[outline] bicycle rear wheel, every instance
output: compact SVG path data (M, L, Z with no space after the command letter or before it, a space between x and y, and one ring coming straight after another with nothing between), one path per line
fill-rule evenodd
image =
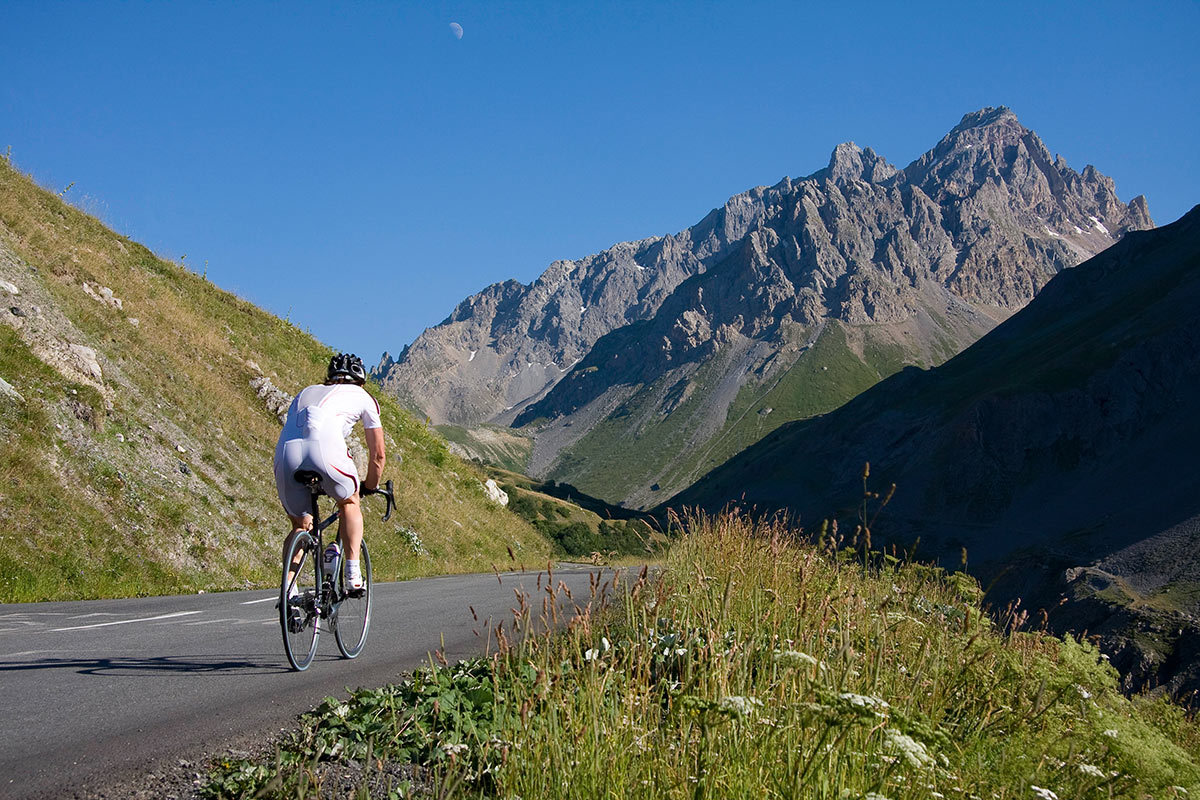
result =
M370 623L372 586L371 565L366 543L361 543L360 566L363 579L363 586L361 590L352 592L347 584L344 569L340 569L337 578L338 595L339 601L334 619L334 631L338 649L344 657L352 659L358 656L364 648Z
M319 633L319 587L316 561L320 554L316 552L315 540L308 532L299 532L292 536L284 555L280 594L280 620L285 650L289 663L296 671L303 671L310 665L316 653Z

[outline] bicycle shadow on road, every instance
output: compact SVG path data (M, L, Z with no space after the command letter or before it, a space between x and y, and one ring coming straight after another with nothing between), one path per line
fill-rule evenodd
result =
M154 657L57 658L47 658L25 661L0 661L0 673L40 670L71 670L84 675L98 675L107 677L136 676L148 673L168 673L218 675L238 674L243 675L284 673L292 671L275 657L256 659L237 658L176 656Z

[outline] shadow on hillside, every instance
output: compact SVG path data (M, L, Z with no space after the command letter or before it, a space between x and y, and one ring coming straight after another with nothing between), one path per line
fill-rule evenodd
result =
M224 675L231 674L246 675L290 672L289 668L277 658L251 659L237 658L171 656L158 657L62 658L46 658L27 661L0 661L0 673L39 670L71 670L84 675L125 676L135 676L148 673L183 673Z

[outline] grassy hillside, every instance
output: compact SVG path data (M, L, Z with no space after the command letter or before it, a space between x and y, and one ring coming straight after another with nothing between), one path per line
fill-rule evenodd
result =
M672 371L649 385L633 387L630 397L571 446L564 449L548 474L553 479L569 481L587 493L614 502L627 502L631 507L648 506L686 487L786 423L831 411L910 363L926 366L952 356L954 343L949 334L943 334L947 343L931 354L893 342L894 333L881 326L848 326L835 320L825 325L810 346L805 344L812 331L803 328L791 333L796 354L788 364L785 356L776 357L758 373L749 371L735 351L719 352L682 380ZM716 398L731 375L738 376L742 384L715 424L711 420ZM688 386L683 400L667 414L660 410L673 384ZM656 486L648 494L639 487Z
M5 161L0 163L0 280L0 376L14 392L0 392L0 503L6 522L0 530L0 602L182 592L270 585L277 581L279 546L286 524L274 492L270 459L281 422L269 406L273 386L289 395L322 378L330 350L306 333L217 287L181 265L167 262L44 190ZM387 526L380 523L368 499L367 534L379 579L487 568L511 547L534 561L549 555L549 545L528 523L485 500L479 471L450 454L444 442L376 388L368 387L381 403L390 459L386 476L396 481L398 509Z
M527 476L492 467L487 470L509 496L509 509L528 521L554 544L557 554L573 559L607 563L622 559L633 561L640 565L660 557L668 544L667 539L653 520L581 494L572 485L537 481Z
M513 429L490 425L482 425L471 428L448 424L435 426L435 430L447 441L452 452L467 460L476 461L520 473L526 470L533 442L529 435Z
M309 714L270 762L220 762L210 777L206 797L315 797L357 783L359 797L636 798L812 798L816 800L1018 800L1026 798L1185 798L1200 791L1200 725L1165 699L1123 697L1114 672L1091 644L1030 630L1023 612L996 622L980 611L980 586L967 576L881 557L798 544L798 534L780 524L756 525L738 517L690 520L687 535L673 548L659 580L630 576L629 600L605 614L592 603L564 636L528 636L492 657L427 669L400 684L356 691L348 699L332 698ZM522 632L538 623L530 609L513 621Z

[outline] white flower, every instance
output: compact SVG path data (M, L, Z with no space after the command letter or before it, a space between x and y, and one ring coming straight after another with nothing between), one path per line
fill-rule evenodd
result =
M797 668L803 666L816 666L823 667L820 661L812 656L800 651L792 650L776 651L773 656L773 661L780 666L786 668Z
M1119 733L1117 729L1108 729L1103 731L1103 735L1110 738L1114 739L1118 737Z
M728 696L721 699L718 703L718 709L729 712L734 716L740 718L744 718L750 716L755 709L762 706L762 702L752 697L736 696Z
M585 661L591 661L596 659L600 657L600 652L593 648L585 651L584 656Z
M602 637L601 642L601 650L604 652L610 651L611 647L609 640L605 637Z
M873 792L869 792L864 796L863 800L890 800L884 795Z
M461 743L443 745L442 748L446 755L451 756L456 756L469 750L469 744Z
M839 694L839 698L856 707L868 709L873 711L878 715L883 710L890 708L889 704L885 701L879 698L847 692Z
M885 744L887 748L902 755L908 761L910 765L916 768L926 768L934 766L935 762L923 743L904 734L889 728L885 730Z
M1080 772L1091 777L1104 778L1105 774L1101 769L1093 765L1084 763L1079 765Z
M681 656L686 654L687 652L686 648L677 648L673 653L677 656Z
M1030 785L1035 795L1043 800L1058 800L1056 793L1049 789L1039 787L1035 785Z

